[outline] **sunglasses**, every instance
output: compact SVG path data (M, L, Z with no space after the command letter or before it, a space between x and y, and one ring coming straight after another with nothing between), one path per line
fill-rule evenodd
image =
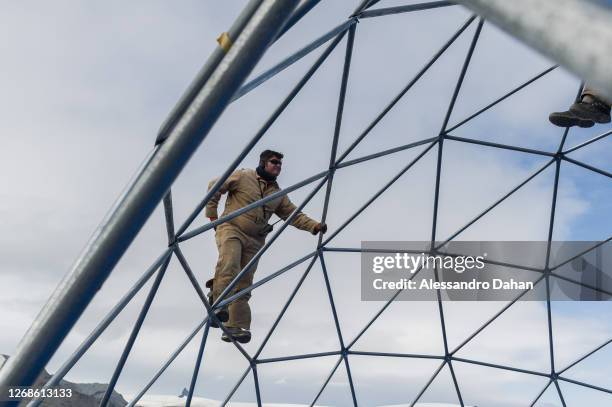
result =
M282 165L282 161L281 161L277 159L273 159L269 160L270 163L274 165Z

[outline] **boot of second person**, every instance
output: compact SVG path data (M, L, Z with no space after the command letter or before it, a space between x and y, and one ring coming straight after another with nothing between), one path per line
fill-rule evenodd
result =
M610 123L611 119L610 114L610 105L607 103L591 95L584 95L579 102L575 103L570 107L570 111L580 118L586 120L592 120L593 122L603 124Z
M221 339L226 342L231 342L233 339L240 343L244 344L250 342L251 338L251 332L247 329L236 327L227 326L225 331L223 333Z

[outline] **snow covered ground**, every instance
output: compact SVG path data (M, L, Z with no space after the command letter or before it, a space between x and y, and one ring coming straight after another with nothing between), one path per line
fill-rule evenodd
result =
M137 403L137 407L182 407L185 403L185 397L181 398L177 396L157 395L151 395L145 396ZM217 407L220 405L220 401L198 397L193 397L191 406L196 407ZM420 403L415 405L415 407L458 407L458 404L436 403ZM306 407L306 405L298 404L263 403L263 407ZM232 402L227 405L229 407L253 407L257 404L246 402ZM401 404L382 406L379 407L408 407L411 405L409 404ZM130 400L132 396L125 397ZM321 407L327 407L325 406L318 406Z
M139 407L183 407L185 404L186 397L159 395L151 395L149 396L145 396L135 405ZM199 397L193 397L191 405L193 407L218 407L221 403L220 401ZM226 405L229 407L253 407L257 405L256 403L244 402L231 402ZM266 403L262 406L269 407L304 407L306 405L290 404ZM131 396L126 396L129 401ZM319 406L323 407L327 406Z
M458 404L438 403L419 403L414 406L417 407L456 407L460 406ZM381 407L408 407L411 405L409 404L394 404L396 405L378 406ZM467 407L478 407L476 406L464 406Z

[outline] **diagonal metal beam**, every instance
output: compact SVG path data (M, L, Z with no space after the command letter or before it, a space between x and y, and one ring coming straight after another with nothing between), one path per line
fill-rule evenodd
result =
M566 405L560 386L557 379L552 381L554 382L558 395L563 407L566 407Z
M198 375L200 368L206 342L207 342L210 325L211 324L207 322L204 329L201 342L199 347L193 372L185 405L185 407L190 407L192 400Z
M229 334L226 327L217 318L216 314L212 311L212 307L202 289L186 259L177 244L175 247L175 253L178 260L204 306L209 318L213 319L222 331L226 333L231 340L232 343L245 358L250 362L252 362L252 358L241 345L237 342L233 336Z
M204 326L207 322L209 318L206 318L201 321L164 363L162 366L155 374L152 378L138 394L128 403L127 407L134 407L138 402L146 393L149 389L165 371L191 341Z
M563 135L557 150L557 154L561 154L563 150L566 140L570 130L570 127L566 127L564 131ZM577 102L581 100L581 95L585 85L585 81L582 81L579 87L576 95L574 101Z
M336 163L338 164L342 162L350 153L371 131L388 113L412 87L446 51L455 41L469 26L477 16L471 16L443 46L437 52L409 82L378 115L357 138L345 151L338 159Z
M356 19L350 19L345 22L335 27L318 38L284 59L274 66L247 83L238 90L232 99L232 102L240 98L295 63L327 42L341 34L357 23Z
M485 323L473 333L452 351L450 353L452 356L456 353L468 343L501 315L515 303L523 296L528 293L532 289L527 289L522 291L519 295L506 305ZM544 274L537 279L534 283L534 288L544 278Z
M550 276L569 282L570 282L583 287L588 288L599 293L601 293L605 294L609 296L612 296L612 292L590 284L575 280L571 278L567 277L554 273L550 272Z
M437 137L431 137L426 139L414 142L409 143L404 145L385 150L375 153L363 156L352 160L344 161L336 165L336 169L344 168L350 166L381 157L391 154L409 149L423 145L431 143L437 140Z
M329 356L340 355L341 351L337 351L319 352L315 353L294 355L278 357L259 359L255 362L259 364L282 362L297 360L316 358Z
M309 194L304 200L285 221L276 233L264 245L243 268L234 278L222 292L212 305L215 308L219 307L219 303L228 296L240 280L254 265L276 240L280 235L291 223L302 210L327 181L327 175Z
M14 354L0 371L0 390L10 387L31 385L52 356L107 278L132 241L224 110L234 93L252 70L297 4L298 0L263 0L229 50L216 65L213 72L189 107L173 127L166 141L156 146L127 189L120 197L81 254L70 271L54 292L23 338Z
M256 364L252 364L251 369L253 373L253 378L254 382L255 392L257 404L258 407L262 407L261 393L260 388L259 381Z
M214 50L212 55L206 63L201 69L183 94L160 128L156 141L156 145L161 143L168 137L170 132L181 116L188 108L190 103L197 95L198 90L203 86L213 73L215 67L222 59L227 51L223 47L219 46ZM251 0L245 7L226 34L230 40L234 42L257 9L262 4L262 0ZM297 7L271 42L275 42L281 37L290 29L305 15L318 4L320 0L305 0ZM236 93L243 92L246 85L243 85ZM236 99L234 96L231 101Z
M481 18L478 23L463 64L444 119L439 133L438 150L435 183L431 240L431 249L435 247L437 228L437 222L439 210L439 199L441 176L441 170L444 141L444 136L451 116L465 77L485 21ZM453 382L458 399L462 407L463 407L463 400L457 379L451 364L451 356L449 352L448 341L446 330L446 326L440 289L436 289L437 300L439 312L443 341L445 356L448 360L448 365L452 376ZM434 276L437 283L439 281L438 270L437 266L434 270Z
M277 35L274 41L278 40L317 5L321 0L304 0L299 4L291 15L284 24L282 28Z
M564 151L563 150L563 154L568 154L591 144L602 139L603 139L612 134L612 130L603 133L597 136L577 145Z
M323 242L322 245L325 246L358 216L370 205L383 193L401 177L405 173L425 155L438 141L432 143L426 148L406 166L378 191L365 203L350 217Z
M454 369L452 365L452 359L447 362L450 371L454 386L456 390L457 396L461 406L464 407L464 404L461 392L459 388L459 386Z
M433 359L444 360L445 358L444 356L440 355L413 354L398 353L384 352L359 351L348 350L348 354L351 355L371 356L384 357L406 358L423 359Z
M545 266L547 273L545 276L546 292L547 325L548 329L549 354L550 360L550 368L551 374L555 374L555 362L554 343L552 323L551 297L549 268L550 262L550 256L555 220L560 172L560 167L561 161L556 157L555 175L552 198L547 243ZM568 127L564 135L567 135ZM556 389L560 392L558 388Z
M160 268L143 305L129 337L127 341L111 378L105 390L104 394L100 403L100 407L106 407L109 401L117 382L142 326L164 276L170 261L170 256L164 262Z
M442 135L446 132L448 125L451 116L464 80L476 46L484 25L484 21L481 17L479 20L462 67L454 90L439 134Z
M363 11L373 6L379 2L381 0L361 0L358 7L355 9L351 15L351 17L354 17L358 15Z
M336 371L340 364L343 360L343 357L340 357L334 366L318 392L314 398L309 407L313 407L318 400Z
M328 274L323 255L323 251L319 251L319 258L324 279L329 301L336 329L341 350L344 352L346 350L341 329L333 295L332 292Z
M612 174L606 171L592 166L571 158L567 156L563 156L562 159L569 162L594 172L598 173L607 177L612 178Z
M589 384L579 381L559 376L558 379L570 383L585 387L603 392L610 394L612 394L612 390L597 386Z
M267 132L270 128L308 82L319 68L326 60L341 40L345 33L345 30L335 37L334 41L329 45L305 74L292 89L248 143L206 194L203 200L199 203L186 220L182 224L177 233L178 236L183 235L188 227L204 208L213 195L219 190L224 183L252 149Z
M482 16L515 38L525 43L569 69L579 77L587 80L609 97L612 97L612 82L609 67L612 63L612 56L601 49L612 49L612 11L605 3L577 0L559 0L552 2L543 2L539 0L458 0L456 1Z
M414 400L411 402L410 407L415 407L415 405L420 399L425 392L429 387L446 364L446 361L443 361L435 371L424 386L416 396Z
M329 206L329 202L336 168L335 164L338 144L341 128L348 81L354 45L355 33L354 25L349 31L347 42L339 95L338 100L335 123L329 161L329 175L325 193L322 213L320 222L325 225ZM323 237L323 233L318 234L317 248L321 248Z
M394 294L385 304L369 321L364 327L356 336L347 346L347 349L351 349L352 347L363 335L371 326L378 318L391 304L403 290L397 290ZM357 353L357 351L351 351L351 353Z
M217 45L206 61L204 65L196 75L181 96L160 127L156 138L155 145L162 144L169 137L172 130L197 96L199 92L210 78L225 56L228 51L222 47ZM245 6L241 12L227 32L227 36L231 41L235 41L262 4L263 0L250 0Z
M228 297L219 303L219 306L222 307L230 303L252 291L262 285L274 279L297 266L305 261L314 257L316 258L317 252L318 251L314 251L309 254L286 266L272 274L261 279L249 286Z
M282 308L270 329L268 331L262 342L257 350L254 355L254 360L259 360L258 358L284 315L289 306L292 302L303 283L313 266L316 261L317 256L313 256L311 261L305 271L296 285L285 303Z
M48 380L43 387L46 389L56 386L74 366L95 342L134 297L150 279L164 262L169 259L172 253L171 248L167 248L162 254L149 268L100 322L72 354ZM33 399L28 405L28 407L34 407L39 406L43 399Z
M367 10L358 14L358 18L366 18L375 17L398 14L403 13L409 12L420 11L456 5L455 3L450 1L434 1L430 2L426 2L408 5L375 9Z
M449 134L445 134L445 139L458 141L468 143L491 147L533 154L547 156L553 158L555 157L555 153L550 152L541 150L532 149L516 146L499 143L491 142L486 141L462 137L454 136Z
M221 404L221 407L225 407L230 400L233 396L236 391L240 386L251 370L251 366L248 366L242 375L236 383L232 389Z
M558 374L562 374L569 369L573 367L584 360L603 348L609 344L612 343L612 339L610 339L605 342L593 350L587 353L570 364L566 367L561 370L558 371Z
M183 242L232 219L255 208L262 206L266 203L273 200L286 195L291 192L322 178L328 175L329 171L323 171L315 175L276 192L234 211L229 214L186 233L177 238L177 242Z
M546 385L542 390L536 397L532 402L530 405L530 407L534 407L534 406L539 400L546 391L552 382L552 380L549 380Z
M358 407L358 405L355 388L354 383L351 372L347 354L345 353L342 358L344 362L350 389L352 399L354 407Z
M541 173L551 165L555 160L551 160L542 167L528 177L522 182L515 187L506 194L499 199L470 221L454 233L443 242L436 247L437 250L442 247L458 236L475 223L504 201Z
M545 70L512 90L479 110L465 119L446 130L447 134L475 118L496 105L518 92L539 79L556 69L559 65L553 65L553 66Z
M528 374L538 376L546 377L550 377L550 374L541 372L524 369L507 366L498 364L490 363L463 358L453 356L451 360L455 361L473 364L488 367L504 370L513 371L515 372Z

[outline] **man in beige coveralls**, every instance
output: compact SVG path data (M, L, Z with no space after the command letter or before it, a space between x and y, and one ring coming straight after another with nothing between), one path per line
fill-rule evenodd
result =
M216 241L219 253L214 278L207 282L206 286L211 289L209 300L214 302L235 277L242 270L265 243L265 237L272 229L268 222L273 213L285 221L297 207L285 196L270 201L261 207L255 208L216 227ZM217 207L222 194L228 193L222 217L280 190L276 178L281 172L283 154L266 149L260 156L259 166L255 169L241 169L233 172L215 195L211 198L206 207L206 215L212 222L218 218ZM228 333L223 332L222 339L227 342L231 341L230 334L237 342L246 343L250 341L251 310L248 304L251 295L249 293L232 302L226 309L219 309L215 314L224 325ZM326 232L328 227L300 212L291 223L294 227L311 232L313 235ZM254 275L257 265L257 261L236 285L228 296L252 285ZM215 183L215 179L208 184L209 191Z

